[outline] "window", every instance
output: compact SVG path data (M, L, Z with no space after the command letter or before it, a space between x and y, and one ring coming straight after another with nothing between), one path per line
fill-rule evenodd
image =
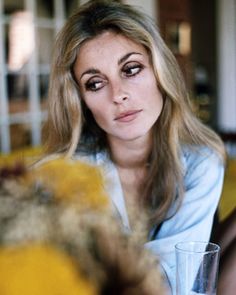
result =
M48 84L50 68L51 50L55 35L64 23L65 18L67 18L79 4L79 0L0 0L0 146L1 152L6 153L22 147L40 145L41 141L41 130L42 124L47 115L46 108L46 104Z

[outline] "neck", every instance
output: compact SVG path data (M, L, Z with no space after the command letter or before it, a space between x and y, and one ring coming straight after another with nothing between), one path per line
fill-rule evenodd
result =
M124 141L117 139L115 139L109 140L112 158L112 159L117 166L121 168L129 169L136 168L142 168L146 167L150 153L151 149L151 136L147 137L149 138L143 138L135 140L129 141Z

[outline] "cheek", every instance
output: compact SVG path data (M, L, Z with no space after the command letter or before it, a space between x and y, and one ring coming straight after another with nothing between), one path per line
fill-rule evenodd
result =
M103 128L104 124L105 126L107 119L108 121L107 117L106 112L107 114L107 108L104 107L105 104L102 98L103 97L99 97L96 93L96 95L83 95L83 101L92 114L94 119L100 128Z
M157 96L156 103L158 107L160 109L160 113L163 107L163 97L159 90L157 92Z
M97 104L95 104L95 100L94 100L91 98L87 96L83 95L82 97L83 101L86 106L91 112L93 115L94 116L96 115L94 114L98 111L96 110Z
M149 89L150 105L153 109L154 110L159 112L157 113L160 113L163 107L163 98L161 93L158 88L156 84L156 80L155 82L154 80L152 84L147 86L147 89Z
M153 103L150 103L151 109L150 107L150 111L153 115L156 121L158 119L162 111L163 107L163 100L161 96L157 96L159 97L155 97L157 98L151 102Z
M103 127L104 124L107 120L106 112L104 110L104 105L100 105L96 104L97 105L86 103L88 104L86 104L89 109L91 112L97 124L101 127Z
M162 112L163 108L163 99L161 95L159 102L158 111L158 118Z

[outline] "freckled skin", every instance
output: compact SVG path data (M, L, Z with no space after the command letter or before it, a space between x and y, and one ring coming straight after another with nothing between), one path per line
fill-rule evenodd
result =
M144 47L119 34L111 32L105 32L91 40L85 42L80 49L76 61L74 68L75 75L81 91L82 96L87 106L91 111L97 123L107 134L109 140L133 141L142 138L142 141L149 138L152 127L160 115L163 105L163 100L156 81L147 51Z

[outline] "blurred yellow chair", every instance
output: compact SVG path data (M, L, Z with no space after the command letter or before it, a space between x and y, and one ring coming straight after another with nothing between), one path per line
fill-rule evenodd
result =
M222 220L231 213L231 212L236 206L236 159L231 158L230 160L229 158L228 164L226 168L225 178L224 183L222 195L219 206L219 216L220 220Z
M222 195L219 206L219 217L222 221L236 206L236 159L231 158L228 162L226 169L224 184ZM29 164L35 162L39 158L42 153L42 147L34 147L36 148L31 148L18 150L13 152L9 155L4 155L0 154L0 166L1 166L13 163L16 161L23 161Z

